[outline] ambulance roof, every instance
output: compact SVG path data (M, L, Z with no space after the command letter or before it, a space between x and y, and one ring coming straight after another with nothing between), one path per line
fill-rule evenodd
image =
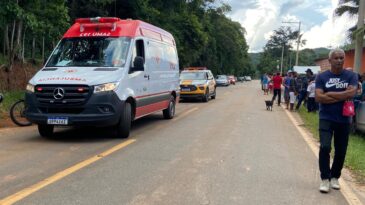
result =
M166 42L175 45L175 42L172 35L168 32L162 29L145 22L138 20L132 20L130 19L124 20L114 17L98 17L94 18L82 18L76 19L75 23L72 25L64 35L63 38L88 37L136 37L141 36L151 38L156 40Z

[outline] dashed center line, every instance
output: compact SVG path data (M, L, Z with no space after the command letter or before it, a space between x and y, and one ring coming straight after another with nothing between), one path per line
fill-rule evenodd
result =
M47 178L29 187L23 189L7 197L0 200L0 205L10 205L15 203L34 193L51 184L62 179L63 178L74 173L87 166L107 156L135 142L135 139L130 139L123 142L103 152L83 161L64 170L59 172L54 175ZM194 107L184 112L171 120L176 121L184 117L197 110L198 110L198 107Z

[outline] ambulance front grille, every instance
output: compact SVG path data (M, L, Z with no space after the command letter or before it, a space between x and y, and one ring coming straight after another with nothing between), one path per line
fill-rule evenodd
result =
M86 103L92 93L92 88L87 85L37 85L35 88L35 94L37 99L39 103L43 104L56 105L78 105Z

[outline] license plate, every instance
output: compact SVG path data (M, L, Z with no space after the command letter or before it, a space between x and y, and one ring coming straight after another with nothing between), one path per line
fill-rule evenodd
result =
M68 118L66 117L49 117L47 121L47 124L54 125L67 125L68 123Z
M191 90L188 88L182 88L181 91L185 92L189 92Z

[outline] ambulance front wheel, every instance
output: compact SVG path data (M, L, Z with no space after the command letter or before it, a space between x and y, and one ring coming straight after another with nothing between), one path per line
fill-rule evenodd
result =
M121 138L128 138L130 133L131 125L131 118L132 114L131 109L131 104L127 102L126 102L122 111L121 115L120 120L116 128L116 137Z

